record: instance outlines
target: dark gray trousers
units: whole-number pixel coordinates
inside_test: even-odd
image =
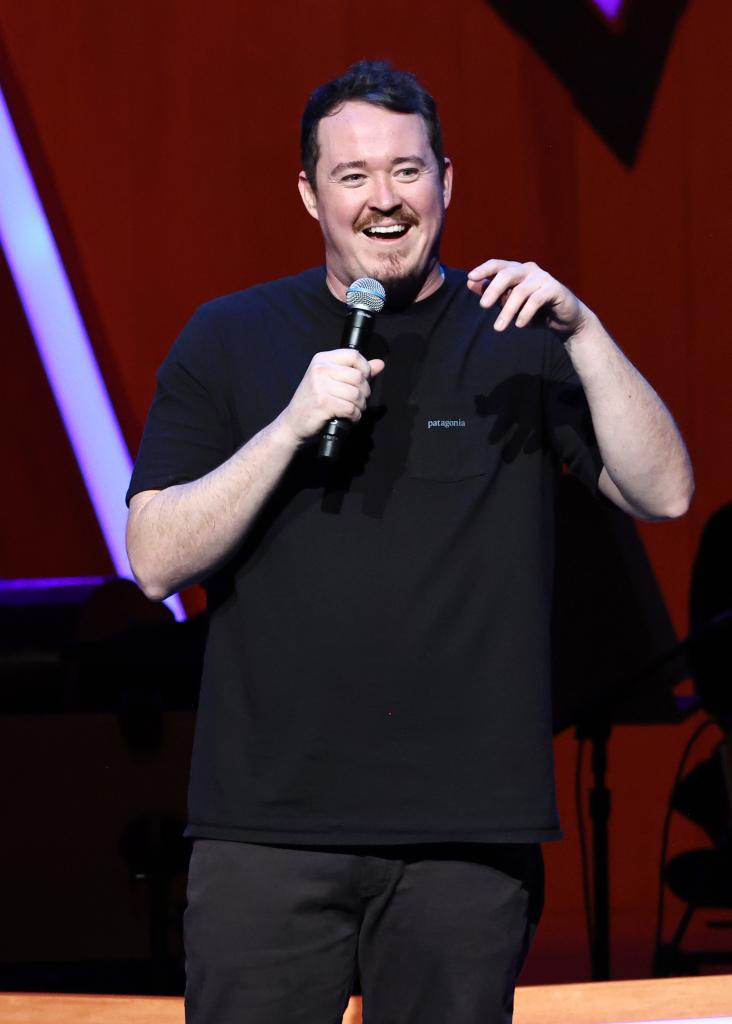
[[[540,847],[527,844],[445,844],[386,847],[302,847],[196,840],[191,861],[185,927],[187,967],[186,1024],[339,1024],[356,979],[360,977],[365,1024],[510,1024],[514,987],[540,915],[543,902],[543,866]]]

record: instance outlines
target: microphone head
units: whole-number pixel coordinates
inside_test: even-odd
[[[386,294],[383,285],[375,279],[366,277],[355,280],[346,291],[346,302],[349,308],[360,308],[376,313],[380,312],[385,304]]]

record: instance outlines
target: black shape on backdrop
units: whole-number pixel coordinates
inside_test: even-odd
[[[732,501],[711,514],[704,527],[693,566],[690,596],[690,620],[692,631],[689,647],[689,656],[696,689],[705,708],[725,732],[732,735],[732,694],[729,689],[732,676]]]
[[[676,26],[688,0],[627,0],[615,24],[607,20],[591,0],[486,0],[509,27],[524,38],[571,92],[575,104],[617,157],[630,168],[636,160]]]

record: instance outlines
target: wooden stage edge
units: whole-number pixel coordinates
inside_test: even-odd
[[[732,1016],[732,975],[710,975],[710,976],[603,982],[547,986],[527,986],[517,989],[514,1018],[515,1024],[612,1024],[619,1022],[696,1019]]]
[[[732,975],[522,987],[517,990],[514,1024],[614,1024],[620,1022],[732,1017]],[[181,998],[163,997],[0,993],[0,1023],[5,1024],[183,1024],[183,1007]]]

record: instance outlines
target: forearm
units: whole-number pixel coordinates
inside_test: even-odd
[[[653,389],[617,346],[594,314],[586,309],[582,327],[566,341],[567,350],[587,396],[595,432],[607,475],[600,485],[606,495],[637,516],[650,519],[671,518],[685,514],[694,489],[691,464],[682,438],[667,408]]]
[[[135,577],[147,596],[154,600],[161,600],[169,594],[203,578],[229,557],[241,541],[282,477],[298,446],[298,440],[284,423],[281,416],[263,429],[224,463],[198,480],[134,496],[131,503],[127,531],[128,554]]]
[[[383,359],[368,360],[355,349],[341,349],[315,354],[287,409],[219,467],[195,481],[157,491],[147,491],[132,496],[127,532],[128,554],[135,577],[148,597],[157,601],[188,584],[200,580],[229,558],[246,534],[281,479],[299,446],[317,435],[333,417],[353,422],[360,420],[370,394],[369,379],[384,369]]]

